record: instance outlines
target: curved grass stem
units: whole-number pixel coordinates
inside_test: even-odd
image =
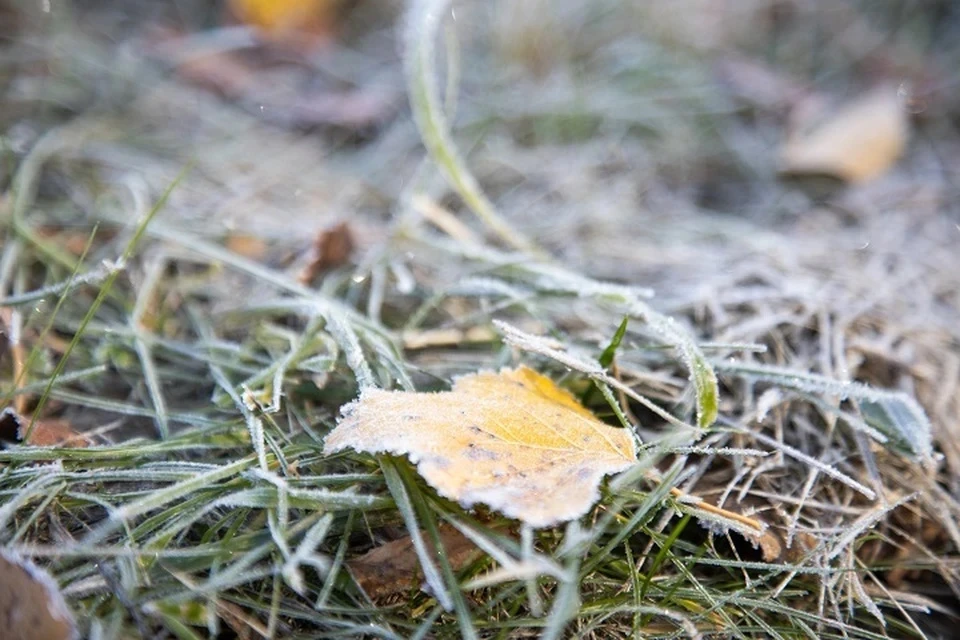
[[[426,149],[449,183],[488,229],[510,247],[543,259],[546,253],[499,214],[465,164],[451,136],[449,124],[444,114],[436,81],[435,54],[434,43],[450,0],[421,0],[413,4],[408,14],[405,32],[405,65],[410,103],[414,117]]]

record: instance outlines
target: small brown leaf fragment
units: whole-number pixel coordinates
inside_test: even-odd
[[[450,392],[420,393],[366,389],[357,401],[344,407],[337,427],[326,437],[324,451],[327,455],[349,448],[362,452],[407,455],[423,478],[440,493],[468,508],[481,502],[504,514],[535,527],[545,527],[583,516],[600,497],[598,486],[604,476],[624,470],[636,461],[635,441],[628,431],[603,424],[568,392],[555,385],[553,381],[526,367],[496,373],[483,372],[458,378]]]
[[[5,550],[0,550],[0,621],[3,625],[0,635],[5,640],[72,640],[78,636],[73,617],[62,596],[56,583],[51,576],[28,560]]]
[[[779,537],[768,529],[763,532],[763,533],[747,537],[754,545],[759,547],[761,551],[763,560],[771,563],[781,559],[783,552],[783,547]]]
[[[312,251],[310,261],[304,268],[299,277],[301,283],[308,284],[323,272],[342,265],[348,261],[354,249],[354,241],[348,223],[344,221],[321,231],[316,237]]]
[[[69,421],[58,419],[39,419],[34,422],[27,441],[23,440],[30,426],[31,418],[21,415],[9,408],[0,413],[0,449],[4,443],[46,447],[63,446],[78,448],[85,448],[91,445],[90,439],[85,435],[76,431]]]
[[[225,246],[234,253],[253,260],[259,260],[263,258],[267,251],[268,245],[263,239],[255,235],[249,234],[238,233],[229,235],[225,241]]]
[[[780,152],[780,171],[786,174],[827,175],[853,183],[866,181],[884,174],[903,152],[907,142],[909,126],[908,116],[894,87],[883,85],[837,110],[830,116],[803,132],[795,132],[789,136]]]
[[[410,535],[377,547],[363,555],[347,561],[346,565],[353,579],[372,600],[417,588],[423,579],[423,573]],[[448,525],[440,525],[439,535],[443,550],[449,564],[454,571],[458,571],[480,558],[483,553],[472,542],[456,529]],[[424,536],[432,554],[434,551],[428,537]]]
[[[751,513],[748,519],[756,523],[751,532],[749,528],[730,529],[742,536],[756,548],[760,550],[763,561],[770,563],[777,562],[799,562],[817,546],[817,539],[807,532],[798,532],[788,544],[784,532],[784,525],[782,516],[770,508],[768,503],[752,496],[748,496],[737,504],[739,509]],[[722,510],[736,515],[736,521],[742,521],[746,516],[734,513],[729,506]]]
[[[37,420],[31,433],[28,444],[32,446],[41,446],[45,447],[62,446],[77,448],[85,448],[91,445],[89,438],[83,434],[77,432],[69,421],[57,419],[47,419],[43,420]]]
[[[37,227],[37,234],[42,238],[51,240],[74,256],[79,256],[88,250],[91,242],[91,233],[87,230],[80,228],[66,227],[59,225],[42,225]],[[114,239],[117,235],[115,230],[101,228],[97,230],[96,237],[97,241],[108,241]]]

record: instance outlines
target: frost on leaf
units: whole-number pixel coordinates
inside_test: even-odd
[[[344,407],[341,421],[325,440],[325,453],[330,454],[348,448],[367,453],[390,453],[408,456],[425,480],[444,496],[466,507],[481,503],[535,527],[545,527],[582,516],[599,498],[598,485],[604,476],[626,469],[637,460],[634,440],[626,430],[607,426],[551,380],[526,367],[494,373],[484,372],[458,378],[450,392],[422,393],[366,389],[358,400]]]

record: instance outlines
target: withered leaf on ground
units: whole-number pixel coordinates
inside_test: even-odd
[[[29,434],[29,439],[25,440],[30,423],[30,418],[19,414],[12,409],[8,408],[0,412],[0,449],[6,444],[23,444],[46,447],[57,446],[66,446],[78,448],[84,448],[90,446],[91,442],[90,438],[83,434],[78,432],[69,421],[60,419],[40,419],[36,420]]]
[[[242,22],[255,28],[266,38],[286,44],[306,48],[322,44],[330,38],[335,24],[339,0],[229,0],[229,7],[233,16]]]
[[[400,539],[389,542],[373,549],[361,556],[348,560],[346,564],[352,577],[368,596],[375,599],[416,588],[424,576],[410,535]],[[455,572],[481,557],[482,551],[456,529],[448,525],[440,525],[439,530],[439,537],[443,547],[443,552]],[[427,539],[428,547],[431,542]]]
[[[806,131],[791,133],[780,151],[780,168],[783,173],[828,175],[850,182],[864,182],[885,173],[903,152],[908,138],[909,120],[895,87],[882,86],[845,105]]]
[[[535,371],[523,366],[495,373],[483,372],[458,378],[450,392],[421,393],[367,389],[357,401],[344,407],[341,421],[325,440],[325,453],[329,454],[349,448],[362,452],[407,455],[417,466],[419,472],[438,492],[468,508],[481,502],[500,512],[535,527],[546,527],[584,515],[599,498],[598,485],[604,476],[626,469],[637,460],[634,439],[626,430],[605,425],[571,395]]]
[[[56,583],[47,573],[28,560],[0,549],[0,619],[3,625],[0,636],[6,640],[71,640],[78,637],[73,616],[65,603]]]
[[[354,241],[349,225],[345,222],[341,222],[333,226],[323,230],[316,236],[310,258],[310,262],[306,265],[298,278],[300,282],[307,284],[323,272],[346,263],[354,249]]]

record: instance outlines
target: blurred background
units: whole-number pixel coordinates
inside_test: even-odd
[[[453,2],[437,47],[447,113],[468,165],[503,216],[552,255],[592,276],[654,287],[666,311],[697,308],[707,330],[723,329],[722,295],[765,283],[782,293],[842,302],[883,299],[895,316],[919,317],[954,336],[957,329],[960,139],[960,5],[944,1],[684,0],[629,2],[561,0]],[[108,209],[123,217],[160,193],[189,165],[162,218],[256,255],[282,245],[281,262],[305,255],[318,232],[345,221],[360,252],[386,240],[414,190],[428,193],[442,212],[417,211],[428,227],[453,218],[478,237],[487,233],[429,163],[407,103],[400,36],[405,3],[390,0],[202,1],[3,0],[0,24],[0,189],[8,191],[15,170],[31,150],[49,158],[31,219],[55,234],[74,225],[85,229]]]
[[[704,334],[733,341],[837,307],[875,314],[864,335],[875,342],[896,318],[897,335],[882,338],[884,352],[910,334],[909,357],[957,358],[960,216],[960,4],[933,0],[673,0],[634,2],[559,0],[457,2],[449,6],[437,47],[446,112],[466,163],[504,218],[563,263],[592,276],[654,288],[662,311],[693,317]],[[407,100],[402,54],[405,3],[389,0],[202,0],[3,0],[0,24],[0,189],[9,194],[14,173],[31,154],[45,166],[29,216],[44,234],[77,234],[80,247],[92,221],[134,217],[189,167],[160,216],[167,224],[226,244],[230,249],[286,269],[306,263],[324,231],[346,223],[354,267],[396,235],[399,221],[496,243],[428,161]],[[417,277],[443,275],[443,266],[412,259]],[[744,329],[739,311],[767,316]],[[431,206],[411,205],[412,193],[426,193]]]
[[[449,99],[455,136],[471,167],[503,213],[550,249],[603,276],[623,278],[686,256],[645,256],[624,244],[647,243],[666,220],[681,223],[693,210],[754,221],[761,226],[842,226],[865,215],[863,197],[880,207],[908,197],[917,217],[932,208],[956,217],[960,6],[944,1],[691,0],[639,2],[531,0],[452,3],[439,67],[451,70]],[[152,185],[166,185],[188,161],[196,163],[177,211],[214,229],[219,223],[274,237],[316,229],[345,217],[375,228],[391,215],[405,185],[413,179],[424,151],[407,109],[399,33],[404,3],[391,0],[301,0],[160,1],[4,0],[0,22],[3,143],[9,158],[25,152],[48,130],[81,117],[87,140],[77,152],[107,171],[129,171]],[[455,213],[463,207],[437,181],[433,192]],[[9,182],[10,160],[0,172],[0,185]],[[71,189],[86,189],[90,181],[71,180]],[[827,216],[809,215],[823,206],[833,209]]]

